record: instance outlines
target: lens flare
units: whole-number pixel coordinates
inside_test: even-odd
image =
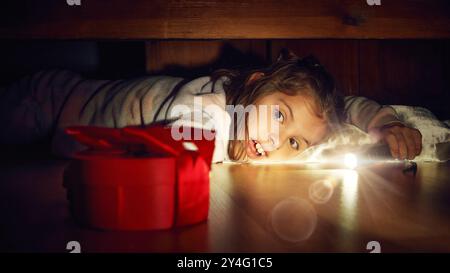
[[[273,230],[279,238],[292,243],[297,243],[305,240],[309,238],[315,230],[317,222],[317,215],[314,208],[307,200],[297,197],[291,197],[278,203],[272,210],[270,220]]]
[[[324,204],[328,202],[332,196],[334,192],[335,183],[334,182],[331,178],[328,178],[323,180],[319,180],[310,185],[309,190],[309,197],[314,203],[319,204]]]

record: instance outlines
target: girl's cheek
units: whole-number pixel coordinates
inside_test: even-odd
[[[294,159],[302,153],[308,147],[305,145],[301,144],[299,149],[294,151],[291,147],[284,145],[278,149],[270,153],[268,159],[271,160],[290,160]]]
[[[252,130],[251,131],[253,134],[255,130],[255,124],[259,123],[258,122],[257,110],[252,110],[248,115],[248,128]]]
[[[266,135],[268,131],[268,124],[267,114],[262,110],[263,111],[259,110],[264,108],[255,108],[255,111],[251,111],[249,114],[248,121],[249,136],[254,139],[260,140],[264,138],[264,135]]]

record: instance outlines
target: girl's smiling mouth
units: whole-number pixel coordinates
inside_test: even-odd
[[[254,140],[250,140],[246,141],[246,152],[249,157],[249,158],[254,159],[261,158],[265,156],[267,156],[267,154],[264,150],[262,146],[258,141]]]

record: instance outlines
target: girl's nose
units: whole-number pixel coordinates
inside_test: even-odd
[[[264,151],[272,151],[278,149],[280,145],[280,139],[279,134],[271,133],[269,133],[266,138],[267,139],[260,144],[263,146]]]

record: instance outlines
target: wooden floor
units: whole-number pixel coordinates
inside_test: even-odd
[[[0,171],[0,210],[1,216],[0,251],[47,251],[66,252],[67,241],[80,241],[82,252],[299,252],[370,252],[366,248],[369,242],[376,241],[380,244],[382,252],[450,252],[450,163],[419,163],[416,175],[404,173],[402,164],[388,163],[375,164],[351,170],[323,169],[297,165],[251,165],[215,164],[210,174],[211,180],[210,213],[208,221],[193,226],[165,231],[141,232],[109,232],[79,228],[70,218],[62,182],[62,172],[68,162],[50,160],[38,161],[34,160],[30,162],[3,162]]]

